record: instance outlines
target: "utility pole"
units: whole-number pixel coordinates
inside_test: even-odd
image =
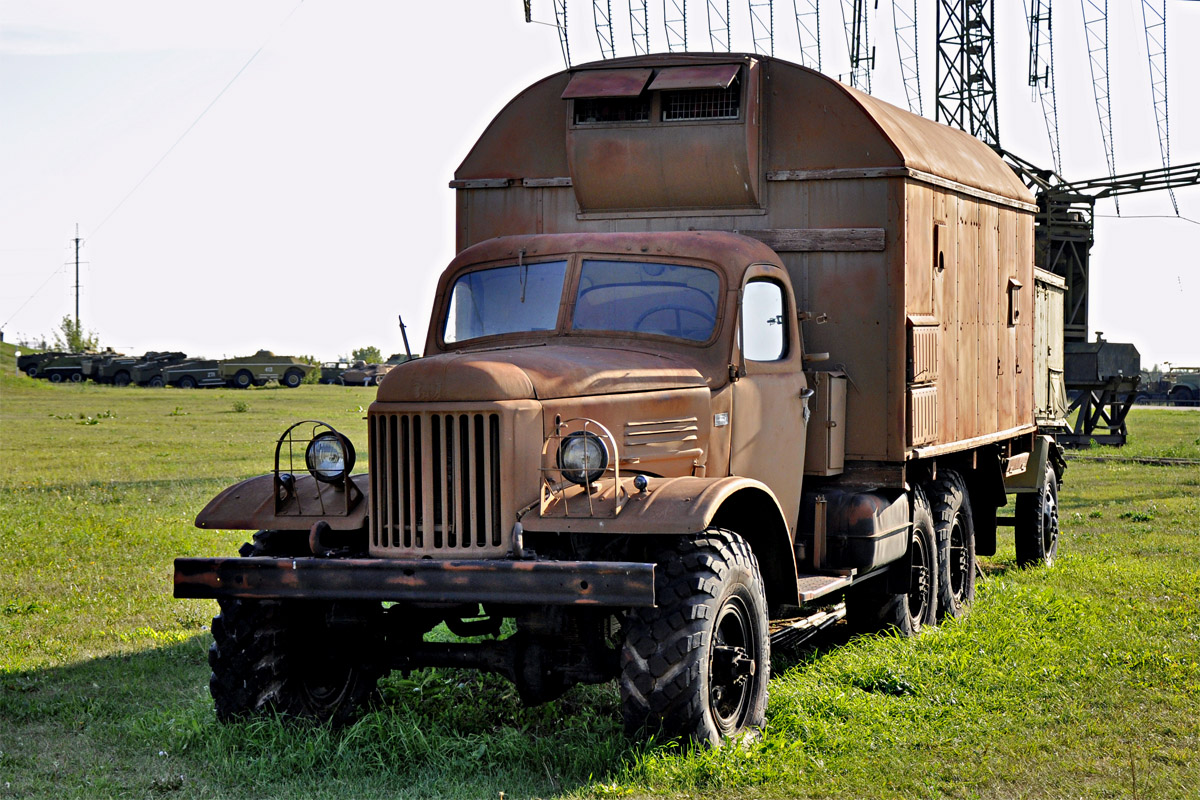
[[[80,252],[81,240],[79,236],[79,227],[77,222],[76,227],[76,236],[74,240],[75,248],[75,319],[76,332],[80,331],[79,308],[79,296],[80,282],[79,278]]]

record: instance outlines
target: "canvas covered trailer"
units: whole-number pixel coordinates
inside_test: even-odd
[[[551,76],[529,87],[500,112],[455,173],[459,250],[494,236],[527,233],[704,230],[736,231],[762,240],[781,255],[807,319],[803,329],[806,351],[830,353],[829,361],[815,366],[847,375],[844,454],[848,463],[899,463],[1008,440],[1035,431],[1033,197],[1007,165],[980,140],[904,111],[804,67],[754,54],[650,55],[588,64]]]

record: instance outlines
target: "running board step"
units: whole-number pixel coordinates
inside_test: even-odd
[[[853,579],[853,575],[802,575],[797,581],[800,603],[806,603],[826,595],[850,585]]]
[[[808,616],[799,618],[773,621],[770,625],[770,644],[773,649],[795,648],[829,626],[844,618],[846,614],[845,603],[843,602]]]

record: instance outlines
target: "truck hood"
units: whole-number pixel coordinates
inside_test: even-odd
[[[650,353],[605,348],[552,345],[437,355],[408,362],[390,371],[380,384],[377,399],[384,402],[466,402],[535,399],[539,400],[684,388],[703,387],[708,383],[698,370],[676,359]]]

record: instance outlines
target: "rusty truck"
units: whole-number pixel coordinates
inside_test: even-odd
[[[280,436],[271,472],[224,490],[198,514],[198,527],[257,531],[236,557],[182,558],[175,561],[175,596],[215,599],[210,689],[221,721],[269,711],[338,722],[351,719],[388,671],[461,666],[503,674],[531,704],[554,698],[578,683],[618,682],[625,727],[708,744],[752,734],[764,724],[772,641],[843,606],[849,623],[913,633],[968,612],[974,594],[977,555],[996,553],[998,528],[1012,529],[1019,564],[1050,564],[1058,548],[1058,493],[1065,462],[1050,432],[1062,402],[1062,280],[1034,268],[1034,197],[993,151],[965,133],[920,118],[799,65],[757,55],[663,54],[580,65],[538,81],[514,98],[490,124],[456,172],[457,254],[437,283],[424,356],[387,373],[366,416],[366,473],[347,434],[319,421],[298,422]],[[1014,494],[1015,513],[999,515]]]

